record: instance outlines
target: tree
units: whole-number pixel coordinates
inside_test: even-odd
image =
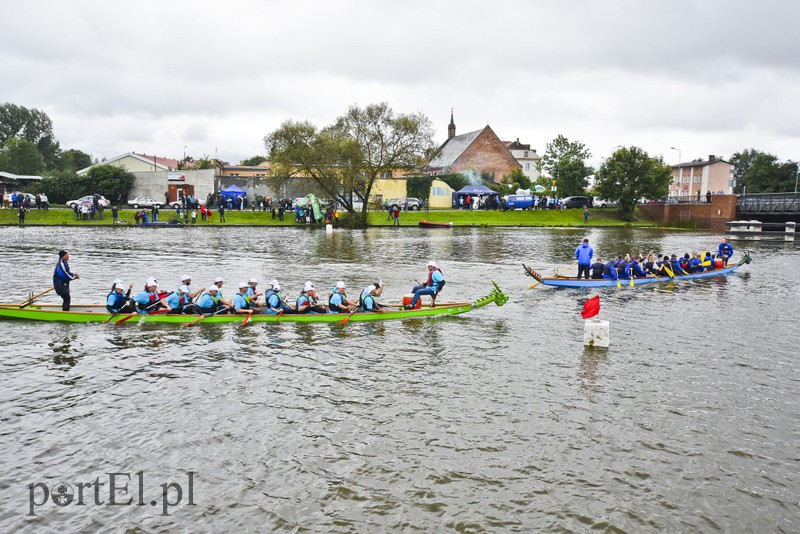
[[[21,175],[37,175],[45,169],[45,163],[44,159],[38,150],[35,144],[27,140],[13,137],[6,140],[4,145],[0,152],[0,170]]]
[[[552,180],[556,180],[557,192],[563,197],[584,194],[588,183],[587,177],[592,174],[593,169],[585,165],[585,160],[592,156],[583,143],[570,141],[560,133],[552,142],[547,144],[545,153],[537,163],[538,170],[547,172]]]
[[[8,140],[14,138],[24,139],[34,144],[44,159],[47,168],[57,168],[58,158],[60,147],[54,136],[52,122],[47,114],[35,108],[29,109],[9,103],[0,104],[0,148],[4,147]]]
[[[509,185],[515,192],[517,188],[526,189],[530,189],[532,184],[531,180],[524,173],[521,168],[515,168],[508,174],[503,177],[503,183]],[[517,187],[513,187],[515,183]]]
[[[793,191],[797,172],[797,163],[790,161],[781,163],[776,156],[754,149],[745,149],[740,153],[736,153],[731,157],[731,162],[734,166],[734,176],[737,180],[736,193],[767,193]]]
[[[242,161],[241,164],[243,166],[257,166],[265,162],[270,161],[265,157],[257,155]]]
[[[126,198],[135,180],[135,176],[131,173],[122,168],[110,165],[99,165],[91,168],[84,176],[86,177],[84,184],[85,188],[84,195],[98,193],[103,195],[113,201],[119,196]]]
[[[633,146],[629,148],[620,148],[600,166],[596,174],[596,180],[595,189],[599,197],[618,200],[618,208],[622,219],[629,222],[633,220],[635,209],[641,198],[660,198],[667,195],[672,176],[671,166],[665,165],[662,158],[652,158],[640,148]]]
[[[408,196],[427,200],[430,196],[431,186],[434,178],[430,176],[416,176],[408,178],[406,184]]]
[[[92,159],[90,155],[77,149],[70,149],[60,153],[58,167],[62,171],[70,171],[74,172],[83,169],[92,165]]]
[[[273,184],[280,186],[292,177],[303,176],[310,178],[332,199],[338,200],[354,219],[354,226],[365,226],[368,202],[374,183],[382,174],[400,170],[410,172],[421,169],[424,164],[424,154],[431,149],[433,134],[430,121],[422,114],[396,115],[385,102],[361,108],[353,106],[332,125],[320,130],[308,122],[287,121],[264,139],[273,169]],[[358,218],[352,204],[357,199],[364,203]]]

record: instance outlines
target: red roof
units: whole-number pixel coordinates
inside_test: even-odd
[[[179,160],[169,158],[137,153],[133,153],[137,155],[145,158],[150,161],[154,161],[158,164],[165,166],[172,169],[177,169]]]

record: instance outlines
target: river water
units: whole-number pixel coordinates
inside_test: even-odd
[[[571,262],[575,245],[586,235],[599,254],[656,251],[677,253],[716,246],[719,235],[636,229],[463,229],[430,231],[384,228],[359,232],[274,228],[85,228],[1,228],[0,281],[5,302],[48,288],[58,249],[66,248],[81,279],[72,284],[73,302],[100,302],[116,276],[140,286],[151,275],[173,290],[185,271],[199,288],[220,274],[230,295],[239,281],[255,275],[263,285],[274,277],[294,296],[307,278],[327,289],[343,278],[353,291],[380,277],[386,282],[385,298],[399,299],[424,272],[428,259],[439,260],[448,283],[440,300],[473,299],[488,292],[493,279],[512,297],[505,307],[490,306],[459,317],[348,325],[302,324],[203,325],[189,329],[131,321],[121,326],[0,322],[4,355],[0,361],[0,531],[250,532],[797,532],[800,527],[798,329],[798,247],[789,243],[753,244],[753,263],[725,279],[601,289],[601,319],[611,321],[611,345],[608,350],[583,348],[582,303],[594,292],[529,286],[522,261],[546,275]],[[45,487],[59,493],[58,483],[68,483],[75,499],[63,507],[46,500]],[[116,503],[109,504],[109,474],[116,474]]]

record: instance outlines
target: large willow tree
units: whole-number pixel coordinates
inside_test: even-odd
[[[368,201],[376,179],[397,171],[412,172],[420,170],[425,163],[424,154],[433,147],[433,133],[429,119],[422,114],[396,115],[385,102],[361,108],[353,106],[332,125],[320,129],[308,122],[287,121],[264,139],[272,170],[272,184],[278,188],[294,177],[306,177],[314,181],[327,196],[338,201],[362,226],[366,224]],[[358,214],[353,206],[355,201],[361,201],[364,205]]]

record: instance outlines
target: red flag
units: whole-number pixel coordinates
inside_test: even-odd
[[[581,314],[584,319],[588,319],[597,315],[598,315],[600,308],[600,304],[599,295],[598,295],[585,301],[584,305],[584,309]]]

